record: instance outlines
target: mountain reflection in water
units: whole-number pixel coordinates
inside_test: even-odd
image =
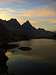
[[[20,50],[17,48],[12,49],[8,50],[8,53],[7,51],[6,56],[8,56],[9,60],[7,62],[6,69],[4,71],[9,75],[33,75],[31,74],[36,75],[43,75],[41,74],[46,75],[48,75],[49,71],[50,73],[50,74],[54,75],[51,73],[54,73],[56,69],[55,70],[56,66],[54,69],[55,64],[56,65],[55,61],[56,63],[55,58],[56,60],[56,41],[52,40],[44,39],[34,39],[36,40],[26,41],[22,41],[19,43],[20,47],[29,47],[33,49],[30,51],[24,51]],[[50,67],[50,72],[48,69],[48,63]],[[14,49],[14,53],[13,51]],[[8,68],[7,66],[8,64]]]
[[[36,39],[32,40],[28,41],[30,40],[27,41],[23,41],[19,42],[19,46],[22,47],[29,47],[33,49],[29,51],[23,51],[18,48],[12,49],[12,51],[14,50],[14,52],[9,52],[7,52],[7,56],[9,57],[8,63],[7,61],[8,66],[8,70],[10,74],[19,75],[24,75],[22,74],[27,75],[31,75],[29,74],[38,75],[43,75],[41,74],[46,75],[48,75],[48,65],[49,61],[51,64],[53,60],[50,60],[55,56],[56,58],[55,53],[56,55],[55,49],[56,51],[56,41],[52,40],[44,39]]]

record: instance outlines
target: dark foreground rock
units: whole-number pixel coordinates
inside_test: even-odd
[[[0,48],[0,75],[8,75],[8,68],[6,63],[8,59],[8,57],[4,54],[8,51],[3,49],[4,48]]]

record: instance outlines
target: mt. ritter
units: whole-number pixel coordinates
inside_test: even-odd
[[[12,19],[7,21],[5,20],[1,20],[0,18],[0,41],[1,43],[4,42],[8,41],[6,42],[11,41],[18,41],[23,40],[36,39],[43,38],[52,39],[56,39],[56,32],[47,31],[41,28],[35,29],[37,28],[33,27],[29,21],[26,21],[24,24],[20,25],[20,24],[16,19]]]

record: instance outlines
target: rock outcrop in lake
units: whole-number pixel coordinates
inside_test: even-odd
[[[23,51],[31,51],[33,49],[30,47],[20,47],[19,49]]]

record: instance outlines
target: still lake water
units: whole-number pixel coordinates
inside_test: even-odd
[[[19,42],[19,46],[22,47],[26,47],[24,46],[30,47],[33,49],[30,51],[22,51],[17,48],[11,49],[15,51],[16,52],[11,52],[11,50],[5,54],[7,55],[9,59],[7,63],[8,67],[8,70],[9,74],[18,75],[24,75],[22,74],[27,75],[31,74],[38,75],[36,74],[41,75],[42,75],[43,72],[43,75],[48,75],[48,68],[49,64],[51,66],[53,66],[54,63],[56,66],[56,40],[44,39],[34,39],[27,41],[23,41]],[[51,70],[50,71],[51,73]]]

